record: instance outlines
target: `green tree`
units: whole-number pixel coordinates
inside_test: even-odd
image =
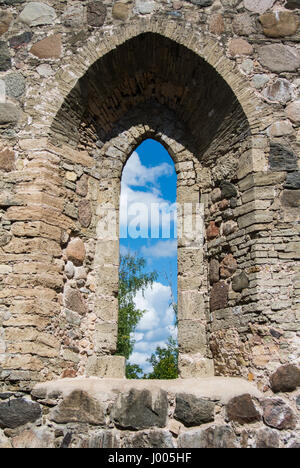
[[[117,349],[116,354],[124,356],[127,361],[132,352],[135,342],[133,334],[140,319],[145,311],[138,309],[135,304],[134,297],[138,291],[144,292],[147,287],[152,285],[157,278],[157,272],[146,273],[143,271],[147,261],[142,257],[129,254],[120,256],[119,285],[118,297],[119,303],[118,337],[117,342]],[[137,375],[143,371],[138,367],[140,366],[127,364],[126,376],[129,378],[139,378]]]
[[[126,378],[129,379],[139,379],[143,378],[143,371],[140,366],[136,365],[138,364],[133,364],[127,363],[126,368]]]
[[[153,366],[153,371],[145,377],[149,379],[174,379],[178,377],[178,346],[176,341],[170,336],[167,342],[167,347],[163,348],[158,346],[155,351],[148,360]]]

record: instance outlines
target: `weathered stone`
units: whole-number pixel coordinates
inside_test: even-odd
[[[249,285],[249,280],[246,274],[247,273],[242,272],[242,273],[235,275],[232,279],[232,289],[236,292],[240,292],[244,289],[246,289]]]
[[[61,38],[62,38],[61,34],[56,34],[48,37],[39,41],[32,46],[29,52],[41,59],[44,58],[54,59],[58,59],[61,55],[62,51],[62,42]]]
[[[54,73],[50,65],[48,64],[42,64],[38,66],[37,69],[36,69],[40,76],[44,77],[48,77],[47,78],[53,75]]]
[[[81,315],[85,315],[88,311],[87,305],[86,304],[79,290],[68,287],[65,292],[64,298],[65,306],[69,309],[78,313]]]
[[[209,240],[214,239],[214,238],[219,236],[219,229],[216,225],[214,221],[211,221],[209,224],[208,228],[206,230],[207,239]]]
[[[13,17],[12,13],[9,11],[1,11],[0,14],[0,36],[7,32],[12,21]]]
[[[271,71],[280,73],[285,71],[288,72],[296,71],[300,66],[300,55],[299,51],[295,48],[287,45],[279,44],[272,44],[259,47],[258,52],[259,60],[262,65],[270,69]]]
[[[7,402],[0,403],[0,428],[9,428],[13,429],[23,425],[29,422],[35,422],[41,415],[41,409],[39,404],[22,398],[23,399],[14,399]]]
[[[300,125],[300,99],[289,104],[286,109],[286,114],[287,116],[294,124],[299,125]]]
[[[243,394],[245,395],[238,396],[231,399],[228,403],[226,407],[227,416],[230,421],[234,421],[240,424],[247,424],[256,422],[261,420],[261,416],[255,407],[252,399],[249,394]]]
[[[193,426],[198,426],[202,424],[214,421],[214,413],[215,403],[211,401],[198,398],[193,395],[184,393],[176,394],[176,406],[174,414],[174,417],[188,427]]]
[[[232,254],[229,254],[225,256],[220,265],[220,274],[221,278],[228,278],[234,274],[237,269],[237,262],[233,256]]]
[[[270,79],[268,75],[266,74],[257,74],[253,76],[252,82],[253,86],[257,89],[261,89],[262,88],[268,83]]]
[[[85,248],[84,244],[81,239],[78,238],[74,238],[76,239],[71,240],[68,245],[66,251],[67,260],[72,261],[75,266],[81,266],[84,261],[86,254]]]
[[[221,192],[221,197],[224,198],[231,199],[229,198],[234,197],[237,195],[237,191],[235,187],[232,183],[226,181],[222,181],[220,184]]]
[[[280,367],[271,375],[270,380],[270,385],[273,392],[289,392],[293,391],[300,386],[300,368],[292,364],[287,364],[289,365],[284,365]]]
[[[198,429],[185,432],[179,435],[178,440],[178,448],[236,448],[237,446],[236,438],[234,433],[230,427],[225,425],[223,426],[213,426],[206,429]]]
[[[76,184],[76,193],[84,197],[87,195],[88,191],[88,176],[85,174],[83,174]]]
[[[255,25],[254,21],[248,13],[242,13],[234,16],[232,23],[233,30],[235,34],[243,36],[248,36],[256,32]]]
[[[291,408],[281,399],[277,398],[278,399],[267,399],[262,402],[263,414],[263,418],[266,425],[270,426],[280,430],[293,429],[297,426],[297,419]]]
[[[300,172],[291,172],[287,174],[287,176],[286,181],[283,188],[295,190],[300,189]]]
[[[296,398],[296,405],[298,410],[300,410],[300,396],[299,394]]]
[[[260,429],[256,432],[256,448],[279,448],[280,440],[278,432],[269,428],[265,427]]]
[[[64,271],[68,279],[70,279],[74,277],[75,271],[73,263],[70,261],[68,261],[65,266],[65,270]]]
[[[10,74],[5,76],[4,79],[6,87],[6,93],[7,95],[17,99],[23,95],[25,91],[25,80],[21,74],[17,73],[12,73]]]
[[[19,16],[19,21],[26,24],[31,27],[52,24],[56,18],[56,14],[55,9],[44,3],[36,2],[29,2]]]
[[[210,284],[212,284],[218,282],[220,278],[219,270],[220,266],[218,260],[214,259],[213,258],[210,262],[209,269],[209,274]]]
[[[62,16],[62,20],[65,26],[71,28],[82,28],[83,25],[85,21],[85,10],[83,5],[79,3],[76,4],[72,5],[71,5],[67,8]]]
[[[215,14],[211,16],[209,23],[209,29],[212,34],[220,35],[224,33],[225,31],[225,26],[223,16],[220,14]]]
[[[135,8],[137,12],[143,15],[152,13],[156,8],[156,5],[154,1],[150,0],[136,0],[135,4]]]
[[[118,435],[115,431],[111,430],[102,430],[100,433],[94,434],[86,439],[84,439],[80,445],[80,448],[93,448],[91,449],[100,448],[108,449],[115,448],[120,448],[120,439]]]
[[[261,14],[263,13],[272,7],[275,2],[275,0],[244,0],[244,4],[245,8],[252,12]]]
[[[70,422],[83,423],[87,423],[93,425],[100,425],[105,424],[105,419],[106,407],[97,400],[86,392],[81,390],[75,390],[68,395],[54,410],[50,418],[53,421],[59,424],[72,423]]]
[[[95,376],[103,378],[124,378],[125,374],[125,358],[122,356],[92,356],[88,358],[86,368],[86,372],[87,376]]]
[[[34,35],[30,32],[27,31],[21,34],[22,35],[15,36],[9,39],[9,44],[11,48],[17,49],[23,46],[24,45],[28,44],[31,40],[33,36]]]
[[[241,69],[247,74],[251,74],[252,73],[254,68],[254,64],[253,60],[249,59],[247,59],[243,61],[241,65]]]
[[[250,44],[245,40],[241,38],[235,38],[231,40],[229,44],[229,51],[230,55],[234,56],[234,57],[238,55],[251,55],[253,52],[253,48],[251,44]]]
[[[12,444],[13,448],[19,448],[23,449],[30,448],[28,449],[39,448],[51,448],[53,441],[54,437],[50,430],[48,430],[45,428],[37,428],[33,429],[30,429],[22,432],[16,436],[12,437]]]
[[[113,7],[112,12],[112,16],[116,19],[120,20],[125,21],[128,19],[130,12],[130,6],[127,4],[122,3],[120,2],[116,2]]]
[[[285,5],[285,8],[293,10],[294,9],[300,9],[300,0],[288,0]]]
[[[89,26],[96,27],[101,27],[104,23],[106,17],[107,11],[107,7],[100,1],[95,0],[97,1],[90,1],[87,6],[87,21]]]
[[[228,294],[229,288],[227,284],[225,282],[221,281],[222,282],[215,283],[212,288],[210,296],[210,310],[213,311],[226,308],[228,299]]]
[[[298,166],[297,165],[297,158],[295,154],[280,144],[274,143],[270,143],[270,150],[269,165],[271,170],[276,171],[296,171]]]
[[[90,225],[92,218],[92,212],[90,202],[87,200],[83,200],[79,202],[78,209],[78,218],[81,225],[81,226],[86,228]]]
[[[222,196],[221,189],[218,187],[214,189],[211,193],[211,199],[212,203],[215,203],[219,201],[219,199],[220,201]]]
[[[222,224],[221,229],[221,234],[227,236],[233,233],[237,230],[237,224],[235,221],[231,220],[228,221]]]
[[[0,103],[0,124],[16,124],[20,118],[20,111],[14,104],[8,103]]]
[[[0,71],[6,71],[10,69],[11,67],[11,59],[10,52],[8,46],[6,42],[0,41]]]
[[[9,172],[15,169],[15,156],[14,151],[8,150],[10,149],[6,149],[0,152],[0,170],[7,172]]]
[[[168,448],[174,448],[174,445],[171,433],[169,431],[160,429],[153,430],[140,431],[136,433],[126,433],[123,440],[123,444],[124,448],[155,448],[159,449]]]
[[[285,11],[277,11],[276,13],[272,12],[263,14],[259,19],[262,25],[264,34],[268,37],[273,37],[275,38],[289,36],[295,34],[298,28],[299,24],[299,18],[291,12]]]
[[[269,133],[270,137],[278,137],[290,135],[292,134],[294,130],[292,125],[289,120],[282,120],[276,122],[271,125],[269,129]],[[274,152],[278,153],[277,152],[276,150],[276,146],[285,149],[281,146],[283,145],[278,145],[274,144],[271,143],[271,148],[273,144],[273,151]]]
[[[168,404],[167,393],[162,390],[158,390],[155,392],[147,390],[138,390],[133,388],[128,392],[120,394],[114,407],[113,416],[115,423],[118,427],[129,429],[137,430],[150,428],[154,426],[159,427],[165,427],[168,411]]]
[[[285,79],[277,79],[274,83],[270,84],[263,92],[262,95],[271,101],[277,101],[281,103],[281,104],[285,104],[289,101],[291,100],[292,94],[292,89],[291,85],[289,81]]]

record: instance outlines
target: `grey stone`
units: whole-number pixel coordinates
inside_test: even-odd
[[[275,430],[266,427],[259,429],[256,433],[256,448],[279,448],[280,440],[278,432]]]
[[[100,1],[95,0],[88,3],[87,8],[87,19],[88,25],[95,27],[100,27],[104,24],[107,12],[107,7]]]
[[[13,429],[23,425],[29,422],[35,422],[41,415],[41,409],[38,403],[23,399],[14,399],[7,402],[0,403],[0,428],[8,428]]]
[[[91,205],[89,201],[90,200],[81,200],[78,205],[78,218],[81,225],[81,226],[86,228],[90,225],[92,218],[92,214]]]
[[[252,72],[254,67],[254,63],[251,59],[247,59],[243,61],[241,65],[241,69],[247,74],[253,73]]]
[[[300,190],[284,190],[282,194],[281,201],[283,205],[284,206],[288,208],[296,208],[300,207]]]
[[[292,172],[287,174],[287,178],[285,184],[284,183],[284,188],[286,188],[292,190],[300,189],[300,172]]]
[[[255,407],[252,399],[249,394],[245,394],[233,398],[229,401],[226,407],[227,416],[230,421],[236,422],[240,424],[247,424],[256,422],[261,420],[261,416]]]
[[[254,21],[248,13],[242,13],[234,16],[232,24],[233,30],[235,34],[243,36],[248,36],[256,32]]]
[[[253,76],[252,81],[253,86],[257,89],[261,89],[262,88],[268,83],[270,78],[269,77],[267,74],[257,74]]]
[[[0,41],[0,71],[6,71],[10,69],[11,67],[11,61],[10,52],[8,46],[6,42]]]
[[[231,183],[227,181],[221,181],[220,185],[221,193],[221,197],[224,198],[228,199],[237,195],[237,191],[234,185]]]
[[[65,304],[66,308],[67,308],[81,315],[85,315],[87,313],[88,309],[86,304],[80,292],[76,289],[71,288],[67,288],[67,289],[64,296]]]
[[[218,260],[214,259],[213,258],[210,262],[209,269],[209,274],[210,284],[216,283],[219,281],[220,277],[219,270],[220,266]]]
[[[228,297],[228,292],[229,288],[227,284],[225,282],[221,281],[219,282],[214,284],[211,291],[210,300],[210,308],[211,312],[215,311],[216,310],[223,309],[227,307]]]
[[[236,438],[234,433],[229,426],[222,425],[224,426],[214,426],[204,429],[193,430],[180,434],[178,438],[178,448],[237,448],[237,443]]]
[[[291,408],[281,399],[277,398],[278,399],[267,399],[262,402],[263,414],[263,418],[266,425],[273,427],[280,430],[293,429],[297,426],[297,419]]]
[[[75,273],[75,269],[73,263],[70,261],[68,261],[65,266],[65,270],[64,271],[68,279],[74,278],[73,277]]]
[[[52,24],[56,18],[56,14],[55,9],[44,3],[36,2],[29,2],[25,7],[19,16],[19,21],[26,24],[31,27]]]
[[[79,4],[72,5],[67,8],[62,16],[62,20],[64,24],[66,27],[75,28],[81,28],[84,23],[84,7],[83,5],[78,3]]]
[[[34,35],[30,32],[27,31],[17,36],[13,36],[13,37],[9,39],[9,44],[11,48],[17,49],[24,45],[28,44],[31,40],[33,36]]]
[[[40,76],[45,77],[49,77],[53,75],[54,73],[54,72],[49,64],[42,64],[37,67],[37,72],[38,72]]]
[[[289,365],[284,365],[280,367],[271,375],[270,380],[270,384],[271,388],[275,393],[280,392],[289,392],[293,391],[300,386],[300,368],[292,364],[287,364]]]
[[[16,124],[20,117],[20,111],[14,104],[8,103],[0,103],[0,124]]]
[[[21,74],[17,73],[12,73],[10,74],[5,76],[4,79],[6,87],[6,93],[7,95],[17,99],[17,98],[21,97],[24,93],[26,88],[25,85],[25,80],[23,76]]]
[[[74,326],[79,326],[81,322],[81,317],[79,314],[68,309],[65,309],[65,314],[67,322]]]
[[[159,449],[168,448],[174,448],[174,445],[171,433],[169,431],[160,429],[141,431],[135,433],[128,433],[124,436],[123,441],[123,447],[127,449],[128,448],[155,448]]]
[[[93,425],[98,425],[105,424],[105,418],[106,408],[97,400],[86,392],[81,390],[75,390],[63,400],[53,411],[50,419],[57,423],[62,424],[73,422],[82,423],[87,423]]]
[[[93,448],[91,449],[100,448],[120,448],[120,440],[118,434],[111,430],[102,430],[101,432],[91,436],[83,440],[80,446],[80,448]]]
[[[286,4],[285,3],[285,8],[293,10],[296,9],[300,9],[300,0],[288,0]]]
[[[242,273],[235,275],[232,279],[232,289],[236,292],[240,292],[244,289],[246,289],[249,285],[249,280],[246,274],[247,273],[242,272]]]
[[[298,410],[300,410],[300,393],[296,398],[296,405]]]
[[[289,101],[291,100],[292,94],[292,88],[290,82],[285,79],[277,79],[274,83],[270,84],[262,93],[264,97],[271,101],[277,101],[281,103],[281,104],[285,104]]]
[[[187,0],[189,1],[193,4],[203,7],[208,7],[212,5],[213,4],[213,0]]]
[[[252,12],[261,14],[263,13],[272,7],[275,2],[275,0],[244,0],[244,4],[245,8]]]
[[[286,148],[280,144],[276,143],[271,143],[270,148],[269,165],[271,170],[276,171],[293,171],[297,170],[297,156],[291,151]]]
[[[143,15],[152,13],[156,8],[156,5],[154,1],[150,0],[136,0],[135,7],[136,11],[139,13]]]
[[[0,0],[0,4],[12,5],[24,3],[27,1],[25,0]]]
[[[226,8],[235,8],[240,2],[240,0],[221,0],[222,5]]]
[[[183,393],[181,394],[177,394],[176,399],[176,406],[174,414],[174,418],[178,420],[188,427],[193,426],[198,426],[202,424],[214,421],[214,413],[215,403],[211,401],[199,398],[195,396],[190,394]]]
[[[300,99],[289,104],[286,109],[286,114],[289,119],[298,126],[300,123]]]
[[[114,408],[113,414],[113,418],[117,426],[123,428],[137,430],[150,428],[154,426],[159,427],[165,427],[168,411],[168,404],[167,393],[161,389],[155,394],[147,390],[138,390],[133,388],[128,392],[120,394]]]
[[[290,71],[290,72],[295,71],[300,67],[300,52],[294,47],[289,46],[277,43],[279,44],[274,44],[262,46],[258,49],[258,54],[260,63],[264,66],[270,69],[271,71],[281,73],[279,72]]]

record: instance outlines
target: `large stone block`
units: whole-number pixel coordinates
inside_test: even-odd
[[[165,427],[166,425],[168,410],[168,404],[167,393],[162,390],[142,390],[132,389],[128,392],[120,394],[114,407],[113,414],[114,421],[117,426],[126,429],[140,430],[155,427]]]
[[[160,429],[153,430],[149,430],[139,431],[136,433],[129,432],[125,433],[123,440],[123,447],[127,449],[128,448],[139,448],[137,449],[146,448],[160,449],[169,448],[167,449],[174,448],[174,444],[171,433],[169,431]]]
[[[186,432],[179,435],[178,440],[178,447],[181,448],[238,448],[238,443],[235,434],[229,426],[224,425],[216,426],[217,425],[204,429],[197,429]]]
[[[198,426],[202,424],[214,421],[214,413],[215,403],[211,401],[199,398],[193,395],[184,393],[176,394],[176,405],[174,415],[174,417],[188,427],[193,426]]]
[[[206,329],[205,325],[203,321],[191,320],[180,320],[178,324],[178,340],[180,348],[180,352],[187,353],[201,353],[203,357],[206,352]]]
[[[270,383],[271,389],[275,392],[289,392],[293,391],[300,386],[300,368],[293,364],[289,364],[280,367],[271,375],[270,379]]]
[[[297,420],[296,416],[292,410],[281,398],[271,399],[262,400],[263,413],[263,417],[265,424],[269,426],[280,430],[295,429],[297,424]]]
[[[8,428],[13,429],[23,425],[29,422],[35,422],[41,415],[41,409],[39,404],[22,398],[23,399],[14,399],[7,402],[0,403],[0,428]]]
[[[266,13],[259,18],[262,25],[264,34],[268,37],[272,37],[275,38],[289,36],[295,34],[298,28],[299,24],[299,18],[294,14],[290,12],[286,11],[280,11],[275,13],[274,12]]]
[[[258,49],[259,60],[261,64],[269,69],[273,72],[280,73],[285,71],[290,72],[296,71],[300,65],[300,54],[298,50],[294,47],[289,46],[277,43],[279,44],[266,45],[262,46]]]
[[[81,390],[74,390],[54,409],[50,418],[50,419],[59,424],[74,423],[85,423],[93,425],[101,425],[105,424],[106,407],[100,402],[86,392]]]
[[[86,368],[86,376],[95,376],[103,378],[125,378],[125,358],[122,356],[92,356],[88,358]]]
[[[210,300],[210,310],[213,311],[220,309],[223,309],[227,307],[228,297],[229,287],[224,281],[220,281],[220,282],[214,284],[211,291]]]
[[[240,396],[235,397],[229,401],[226,408],[227,414],[229,420],[237,422],[240,424],[245,424],[254,423],[261,420],[260,414],[255,407],[252,399],[249,394],[245,394]]]
[[[29,2],[25,7],[21,13],[18,18],[19,21],[28,25],[29,26],[38,26],[52,24],[56,18],[56,14],[55,9],[44,3],[36,2]]]

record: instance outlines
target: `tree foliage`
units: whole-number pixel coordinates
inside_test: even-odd
[[[120,255],[119,286],[118,296],[119,304],[118,339],[117,340],[117,354],[123,356],[128,359],[133,349],[135,341],[133,335],[133,334],[140,319],[145,311],[140,310],[135,306],[134,297],[138,291],[145,291],[145,289],[153,284],[157,277],[157,272],[147,273],[143,271],[147,262],[144,258],[135,256],[130,254]],[[133,369],[128,369],[129,374],[132,375]]]
[[[161,347],[157,347],[155,352],[151,356],[148,360],[153,366],[153,371],[145,377],[149,379],[174,379],[178,377],[178,349],[177,342],[170,336],[168,340],[166,348]]]

